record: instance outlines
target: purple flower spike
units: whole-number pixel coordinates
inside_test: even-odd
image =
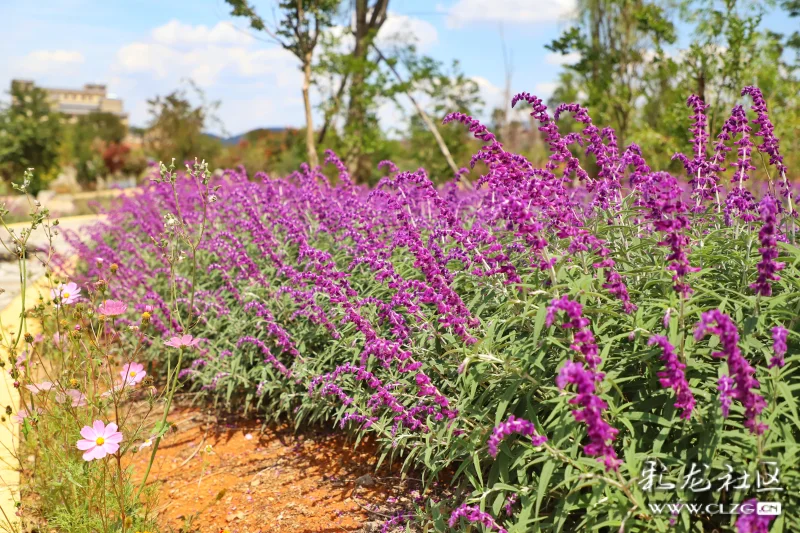
[[[498,453],[498,447],[501,441],[506,437],[515,433],[531,437],[531,442],[533,446],[541,446],[548,438],[537,434],[534,424],[528,420],[517,418],[511,414],[506,421],[495,427],[487,443],[490,455],[495,458]]]
[[[571,404],[580,405],[583,409],[571,411],[575,420],[586,424],[589,441],[584,447],[584,454],[597,457],[599,462],[603,462],[607,470],[617,470],[621,462],[618,458],[614,449],[608,442],[614,440],[619,431],[607,423],[602,416],[607,404],[595,394],[595,383],[601,380],[603,376],[590,370],[586,370],[582,364],[575,362],[567,362],[556,379],[556,383],[559,389],[564,389],[567,384],[575,384],[578,395],[570,400]]]
[[[728,417],[731,399],[738,399],[745,408],[745,425],[753,434],[761,434],[769,427],[762,423],[758,422],[757,418],[767,404],[764,398],[752,390],[759,388],[760,384],[754,376],[755,370],[742,355],[738,346],[739,336],[736,326],[728,316],[718,310],[712,310],[702,314],[694,334],[695,339],[699,340],[708,334],[716,335],[720,338],[721,351],[713,352],[712,356],[727,359],[728,367],[733,376],[722,376],[719,381],[720,399],[722,406],[723,416]]]
[[[574,329],[573,342],[571,348],[581,353],[584,357],[590,369],[593,370],[600,364],[599,350],[592,332],[588,328],[589,320],[582,316],[582,307],[580,303],[570,300],[568,296],[564,295],[559,299],[554,299],[551,303],[547,310],[546,325],[551,326],[558,311],[564,311],[570,320],[560,326],[565,329]]]
[[[661,360],[665,362],[665,370],[658,373],[662,387],[666,388],[670,388],[674,390],[676,397],[675,407],[683,410],[680,417],[687,420],[691,418],[692,411],[696,403],[685,376],[686,365],[679,360],[674,348],[665,336],[654,336],[649,340],[648,345],[658,345],[662,350]]]
[[[772,296],[772,290],[771,281],[778,281],[782,278],[776,273],[784,268],[784,263],[775,261],[779,255],[777,244],[777,218],[778,206],[773,196],[767,195],[761,200],[760,211],[763,225],[759,233],[759,238],[761,245],[759,249],[763,259],[758,263],[758,277],[756,282],[750,285],[757,295],[764,296]]]
[[[787,342],[788,330],[782,326],[774,326],[772,330],[774,356],[770,359],[769,368],[778,367],[782,367],[785,365],[784,356],[787,351]]]
[[[478,523],[483,525],[491,531],[496,531],[500,533],[507,533],[507,530],[496,523],[493,517],[489,514],[480,510],[477,506],[471,506],[463,504],[452,512],[448,524],[452,529],[457,524],[460,518],[464,518],[471,523]]]
[[[776,517],[768,515],[761,515],[756,512],[758,500],[754,498],[744,502],[742,507],[753,509],[750,513],[740,515],[736,522],[737,533],[769,533],[769,528],[770,522]]]

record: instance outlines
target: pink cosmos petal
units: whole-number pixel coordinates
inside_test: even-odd
[[[114,423],[112,422],[107,425],[104,430],[102,434],[104,438],[107,438],[117,432],[118,426]]]
[[[88,450],[92,448],[96,445],[94,440],[89,440],[83,439],[78,441],[76,445],[79,450],[84,451]]]
[[[93,428],[89,426],[84,426],[80,431],[81,436],[82,436],[87,440],[94,442],[96,439],[97,435]]]
[[[100,447],[104,453],[109,455],[114,454],[119,450],[119,443],[114,443],[106,442]]]
[[[118,432],[105,437],[105,441],[109,443],[115,444],[119,444],[123,439],[123,434]]]
[[[106,455],[101,446],[95,446],[90,449],[85,453],[83,455],[83,459],[89,461],[96,459],[101,459]]]
[[[97,436],[103,436],[104,434],[105,426],[103,422],[99,420],[95,420],[93,423],[93,428]]]

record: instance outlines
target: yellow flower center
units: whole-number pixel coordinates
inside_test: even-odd
[[[98,437],[96,440],[96,445],[98,445],[99,446],[104,444],[105,440],[103,437]]]
[[[70,297],[70,293],[66,292],[63,292],[65,293],[62,293],[62,298],[66,299]]]
[[[151,318],[151,314],[148,312],[143,312],[141,316],[142,318],[146,320]]]
[[[130,371],[129,373],[130,377],[135,377],[137,374],[137,372],[135,371]]]

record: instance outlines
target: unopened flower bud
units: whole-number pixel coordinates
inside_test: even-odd
[[[149,323],[151,318],[151,314],[146,311],[141,314],[141,320],[142,324],[147,324]]]
[[[27,343],[32,343],[34,339],[32,335],[29,333],[25,333],[24,338]]]
[[[20,386],[20,382],[18,381],[14,381],[13,384],[14,388],[19,388]]]
[[[116,263],[112,263],[110,266],[110,270],[112,274],[117,272],[118,268],[118,266]]]

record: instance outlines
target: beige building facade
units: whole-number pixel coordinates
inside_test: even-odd
[[[73,118],[95,112],[106,112],[118,116],[127,127],[128,123],[128,115],[124,111],[123,100],[109,96],[106,86],[102,84],[85,84],[83,88],[79,89],[47,88],[41,87],[48,95],[53,109]],[[33,87],[35,82],[28,80],[12,80],[12,87],[18,84],[24,87]]]

